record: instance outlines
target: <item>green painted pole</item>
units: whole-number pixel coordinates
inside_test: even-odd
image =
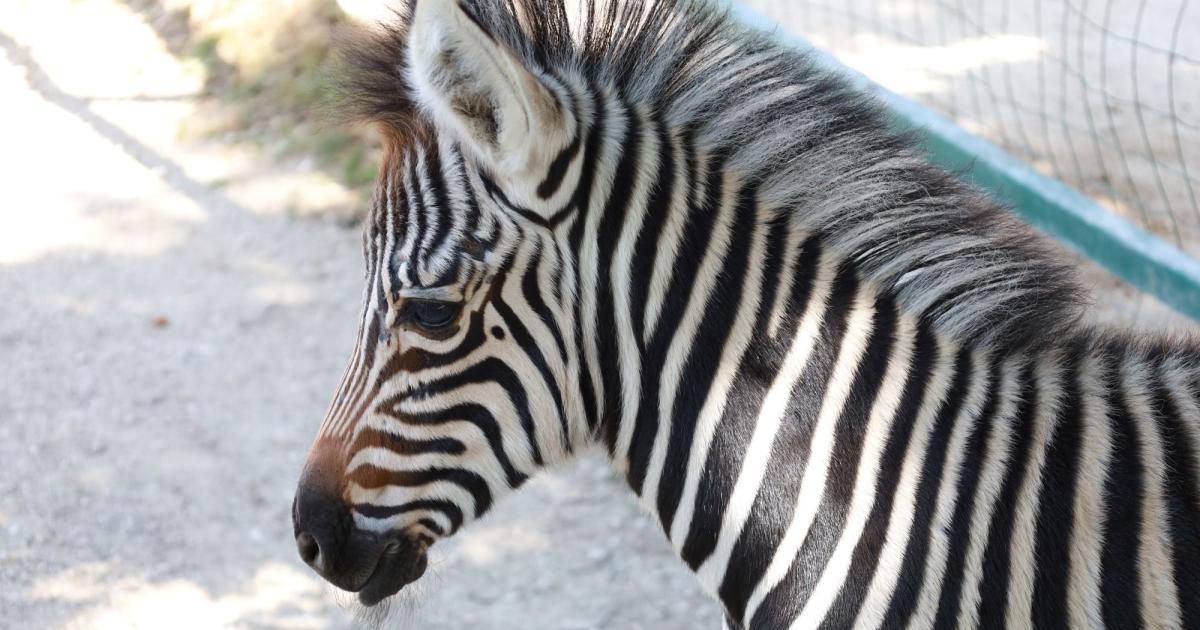
[[[733,3],[734,13],[747,24],[776,33],[782,40],[807,51],[822,64],[842,74],[857,88],[881,100],[893,116],[897,129],[915,131],[934,162],[954,172],[963,173],[998,199],[1010,205],[1024,219],[1131,284],[1196,320],[1200,320],[1200,263],[1178,248],[1097,204],[1094,200],[1062,182],[1039,173],[1028,164],[988,141],[965,130],[949,119],[918,103],[884,88],[797,36],[785,34],[776,22],[740,3]]]

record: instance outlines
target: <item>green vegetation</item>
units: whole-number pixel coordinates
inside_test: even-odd
[[[127,0],[131,7],[141,12],[177,56],[199,63],[206,73],[205,92],[211,104],[206,115],[188,123],[179,133],[191,138],[219,138],[256,143],[274,160],[308,160],[365,199],[376,177],[378,145],[367,130],[344,128],[330,110],[332,90],[329,71],[334,31],[352,20],[339,7],[336,0],[256,0],[252,2],[230,2],[226,0]]]

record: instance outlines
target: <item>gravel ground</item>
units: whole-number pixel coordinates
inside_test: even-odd
[[[77,2],[57,37],[30,38],[59,7],[39,6],[47,14],[0,15],[0,89],[5,109],[0,128],[7,149],[0,152],[7,201],[0,218],[0,447],[0,628],[298,628],[355,627],[355,607],[299,562],[291,538],[289,508],[299,470],[352,343],[362,274],[358,230],[327,219],[297,220],[282,208],[331,203],[330,185],[314,173],[266,167],[234,148],[176,143],[172,130],[197,107],[173,96],[198,86],[186,67],[177,67],[136,16],[109,2]],[[431,573],[413,596],[395,607],[386,627],[461,628],[718,628],[718,612],[598,457],[589,457],[562,471],[544,475],[457,539],[438,546]],[[82,65],[76,52],[95,43],[97,56]],[[103,47],[121,40],[120,52]]]
[[[46,0],[0,4],[1,172],[7,174],[0,217],[0,585],[0,628],[335,628],[359,626],[352,604],[317,579],[295,556],[288,512],[297,474],[353,339],[361,270],[357,230],[324,218],[299,220],[292,216],[345,201],[344,191],[304,165],[267,165],[249,149],[177,140],[178,124],[204,112],[192,95],[201,83],[194,69],[174,59],[137,15],[111,0]],[[701,593],[660,535],[598,458],[590,457],[537,479],[460,537],[438,546],[433,570],[409,599],[395,606],[386,628],[719,628],[718,608]]]

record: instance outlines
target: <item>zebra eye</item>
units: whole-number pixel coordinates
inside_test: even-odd
[[[461,309],[461,305],[457,303],[431,300],[410,300],[404,303],[400,316],[402,321],[414,324],[429,330],[435,330],[443,328],[455,321]]]

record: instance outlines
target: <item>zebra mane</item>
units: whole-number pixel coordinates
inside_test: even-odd
[[[480,25],[530,66],[551,73],[570,73],[619,93],[626,101],[693,135],[697,149],[723,155],[727,169],[736,169],[757,187],[760,198],[788,219],[823,235],[828,245],[909,310],[920,313],[940,331],[970,343],[1021,346],[1054,340],[1079,319],[1080,290],[1070,266],[1036,233],[986,194],[923,159],[908,137],[889,129],[881,106],[834,73],[817,67],[805,54],[735,20],[727,9],[709,0],[584,0],[573,9],[563,0],[476,0],[462,3]],[[406,38],[414,0],[402,0],[394,22],[342,42],[344,109],[354,118],[376,123],[393,139],[428,128],[407,80]]]

